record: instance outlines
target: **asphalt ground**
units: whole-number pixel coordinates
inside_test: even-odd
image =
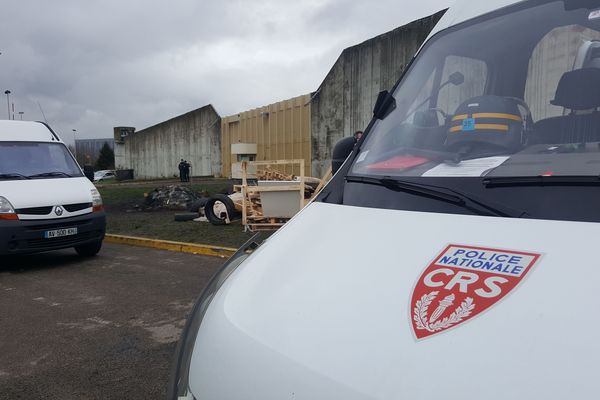
[[[224,259],[111,244],[105,244],[99,256],[83,260],[70,250],[0,260],[0,399],[164,399],[174,351],[187,315],[195,299]]]

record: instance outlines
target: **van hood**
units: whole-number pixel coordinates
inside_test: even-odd
[[[90,191],[96,187],[85,177],[78,177],[74,178],[41,179],[21,180],[16,180],[0,181],[0,195],[6,198],[13,206],[16,209],[62,205],[92,202],[91,192]]]
[[[312,203],[243,262],[217,292],[202,321],[193,352],[190,370],[190,390],[201,399],[440,399],[483,399],[487,400],[593,398],[600,388],[596,373],[600,352],[596,322],[600,301],[596,293],[600,275],[596,258],[600,224],[410,212]],[[493,264],[486,273],[453,260],[452,255],[464,256],[468,250],[477,252],[472,259],[503,261],[503,266]],[[480,295],[475,295],[467,273],[479,274]],[[424,336],[416,320],[430,328],[448,325],[434,334]],[[463,272],[450,294],[443,285]],[[490,295],[512,287],[498,298]],[[463,286],[472,302],[467,302]]]

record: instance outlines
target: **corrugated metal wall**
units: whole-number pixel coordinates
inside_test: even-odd
[[[257,143],[257,160],[300,159],[305,159],[305,174],[310,176],[311,156],[310,131],[311,127],[310,116],[310,96],[308,94],[244,112],[239,114],[222,118],[221,125],[222,173],[224,177],[229,177],[231,173],[231,143]],[[299,171],[291,171],[284,172],[298,174]]]

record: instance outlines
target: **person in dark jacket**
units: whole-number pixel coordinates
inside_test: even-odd
[[[186,160],[184,160],[184,182],[189,182],[190,180],[190,175],[191,163],[190,163]]]
[[[185,169],[184,171],[185,162],[182,158],[178,166],[179,172],[180,182],[184,182],[185,176]]]

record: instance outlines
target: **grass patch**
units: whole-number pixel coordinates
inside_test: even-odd
[[[142,204],[144,200],[144,193],[148,193],[158,187],[166,185],[159,182],[152,182],[148,183],[127,186],[117,185],[112,185],[102,186],[98,188],[106,208],[110,210],[125,211],[123,208],[130,207],[134,204]],[[190,186],[193,191],[198,192],[207,192],[211,194],[219,193],[227,189],[230,184],[228,180],[216,180],[218,181],[202,182]]]
[[[233,247],[238,247],[253,235],[244,232],[240,221],[236,221],[229,225],[223,226],[215,226],[207,222],[196,222],[192,221],[182,222],[174,221],[174,215],[180,211],[132,211],[134,205],[141,205],[144,201],[144,193],[148,193],[156,188],[170,183],[155,181],[154,182],[134,183],[127,185],[106,185],[98,188],[102,196],[107,214],[107,233],[166,240]],[[222,192],[230,186],[230,180],[210,180],[191,184],[191,189],[197,192],[207,192],[211,194]]]
[[[151,212],[130,212],[126,213],[116,212],[107,212],[107,233],[150,238],[202,244],[206,244],[237,248],[251,237],[252,233],[245,233],[240,221],[234,221],[231,225],[215,226],[207,222],[196,222],[192,221],[180,222],[173,221],[175,212],[167,211],[155,211]]]

